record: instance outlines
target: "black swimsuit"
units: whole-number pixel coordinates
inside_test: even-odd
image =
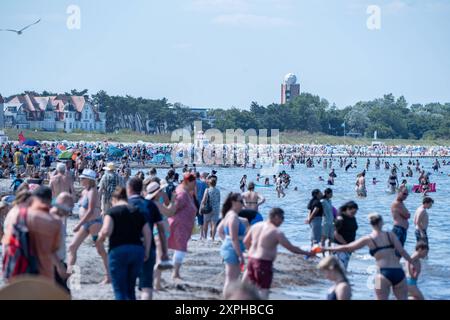
[[[379,273],[381,274],[387,279],[391,282],[392,286],[395,286],[401,282],[405,279],[405,274],[402,268],[380,268]],[[369,252],[373,257],[378,251],[386,249],[391,249],[395,250],[395,248],[389,236],[389,233],[386,233],[389,241],[389,245],[378,247],[376,243],[372,237],[370,237],[375,247],[374,249],[370,249]]]

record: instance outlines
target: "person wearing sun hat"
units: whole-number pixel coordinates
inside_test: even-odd
[[[102,215],[104,215],[107,210],[111,208],[112,195],[116,189],[120,184],[119,176],[116,172],[116,167],[113,162],[109,162],[103,169],[105,172],[100,181],[99,186],[99,192],[101,195],[101,205]]]
[[[110,283],[110,278],[107,257],[107,253],[102,242],[97,242],[98,234],[101,229],[103,222],[101,214],[101,210],[100,197],[96,186],[97,174],[93,169],[84,169],[80,175],[80,183],[83,187],[82,195],[79,202],[80,208],[80,220],[73,230],[75,234],[72,242],[68,248],[68,273],[72,273],[73,266],[75,266],[77,257],[76,255],[78,249],[85,239],[90,235],[92,236],[92,240],[96,243],[96,248],[98,253],[102,259],[105,269],[105,277],[102,283]]]
[[[168,222],[167,221],[167,217],[174,216],[176,208],[175,201],[175,197],[171,202],[168,198],[164,191],[167,186],[167,181],[163,179],[159,182],[155,181],[150,182],[147,186],[144,193],[145,195],[145,199],[153,202],[158,208],[163,218],[161,222],[157,224],[153,231],[154,238],[156,243],[156,250],[157,258],[154,275],[154,287],[157,291],[161,289],[161,271],[173,268],[172,263],[168,260],[167,245],[167,240],[170,235]],[[164,200],[169,200],[167,205]]]

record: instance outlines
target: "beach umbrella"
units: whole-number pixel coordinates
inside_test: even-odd
[[[116,147],[112,146],[110,147],[109,147],[108,151],[108,155],[111,156],[116,157],[120,157],[124,155],[124,151]]]
[[[58,159],[63,160],[68,160],[72,159],[73,153],[69,151],[64,151],[62,152],[58,155]]]
[[[40,145],[37,141],[33,140],[28,140],[24,141],[23,145],[35,147],[33,146],[40,146]]]

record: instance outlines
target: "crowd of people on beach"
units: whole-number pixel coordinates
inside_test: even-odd
[[[373,229],[370,234],[356,240],[358,203],[350,201],[336,209],[332,203],[334,182],[337,177],[333,165],[338,165],[346,171],[357,167],[358,157],[317,157],[288,152],[279,156],[293,169],[301,164],[307,168],[319,165],[330,170],[326,190],[312,189],[311,199],[305,208],[308,213],[305,223],[311,226],[311,248],[306,250],[292,244],[280,229],[286,215],[281,207],[272,207],[264,220],[259,208],[267,199],[254,189],[263,177],[258,174],[254,180],[244,175],[236,188],[239,192],[231,192],[223,198],[219,188],[220,180],[217,171],[199,172],[195,164],[178,168],[168,164],[167,176],[161,177],[155,168],[145,173],[142,169],[132,176],[131,161],[145,165],[150,156],[144,148],[134,146],[112,162],[106,156],[92,157],[92,152],[100,154],[102,149],[76,145],[70,159],[58,158],[56,144],[28,148],[6,143],[2,148],[1,161],[2,177],[12,179],[11,192],[0,201],[0,215],[3,261],[3,275],[7,282],[23,274],[37,274],[58,285],[69,293],[68,279],[76,272],[77,252],[84,241],[90,237],[103,263],[104,273],[103,283],[111,283],[115,298],[119,300],[134,300],[136,283],[142,300],[152,299],[154,290],[161,290],[161,273],[171,269],[174,281],[182,280],[182,269],[196,222],[200,229],[200,240],[220,238],[220,254],[224,262],[225,274],[223,295],[226,299],[235,291],[237,283],[243,283],[239,288],[254,288],[252,298],[268,299],[273,277],[273,266],[279,245],[293,253],[310,257],[323,256],[318,266],[334,284],[326,298],[333,300],[351,299],[352,291],[346,272],[352,253],[366,246],[375,259],[378,271],[375,281],[375,292],[377,299],[388,299],[391,288],[397,299],[424,299],[417,284],[421,269],[420,260],[428,254],[428,211],[435,201],[427,195],[432,191],[429,175],[418,160],[408,160],[406,176],[414,176],[413,167],[419,174],[418,180],[424,203],[415,211],[414,222],[417,244],[413,253],[407,253],[404,248],[411,216],[404,203],[413,188],[404,183],[399,184],[397,174],[403,162],[390,164],[386,159],[375,158],[374,170],[390,170],[389,192],[398,194],[391,207],[393,230],[383,231],[383,218],[378,213],[371,214],[368,222]],[[265,177],[263,186],[274,187],[278,198],[286,197],[284,190],[290,187],[291,179],[286,170],[270,177]],[[368,158],[363,172],[358,174],[355,185],[356,197],[367,197],[365,174],[372,169]],[[73,229],[74,236],[66,248],[67,220],[76,210],[80,218]],[[432,169],[436,171],[450,162],[435,160]],[[29,251],[25,250],[24,235],[29,241]],[[27,262],[25,268],[18,266],[23,259]],[[164,149],[154,149],[153,156]],[[406,261],[405,274],[401,258]]]

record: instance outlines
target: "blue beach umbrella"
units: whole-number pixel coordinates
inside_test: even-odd
[[[35,147],[36,146],[40,146],[40,145],[37,141],[33,140],[27,140],[25,141],[24,141],[23,145]]]

